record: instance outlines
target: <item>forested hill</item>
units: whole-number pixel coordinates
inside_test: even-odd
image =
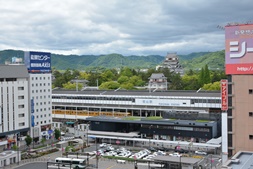
[[[165,58],[166,54],[163,56],[156,55],[142,56],[134,56],[136,55],[128,56],[124,56],[120,54],[96,55],[66,55],[52,54],[52,66],[58,70],[75,69],[82,70],[93,69],[94,67],[109,68],[129,67],[130,68],[153,68],[163,62]],[[217,52],[206,52],[192,53],[188,55],[179,55],[180,62],[185,69],[197,69],[202,68],[206,64],[212,68],[216,68],[223,69],[224,67],[224,62],[225,56],[224,51],[219,51]],[[23,58],[24,54],[24,51],[12,50],[4,50],[0,52],[0,64],[4,64],[6,60],[10,62],[12,57],[16,57]]]

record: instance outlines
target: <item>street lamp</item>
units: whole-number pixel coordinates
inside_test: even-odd
[[[153,125],[150,125],[149,128],[149,135],[150,135],[151,131],[150,133],[150,129],[151,129]],[[150,138],[151,136],[149,136],[149,137],[149,150],[151,146],[150,143]]]

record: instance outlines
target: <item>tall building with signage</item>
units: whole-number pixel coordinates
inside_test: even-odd
[[[52,132],[51,129],[52,118],[51,113],[52,102],[51,101],[51,54],[43,52],[25,52],[25,64],[28,70],[29,74],[29,87],[30,101],[31,123],[31,130],[30,132],[32,137],[38,140],[43,137],[48,138],[50,137]]]
[[[231,156],[240,151],[253,151],[253,24],[237,24],[235,25],[227,25],[225,28],[225,38],[226,52],[225,56],[226,68],[226,73],[228,76],[228,110],[223,112],[223,114],[227,114],[227,124],[228,132],[227,137],[228,155]]]
[[[11,148],[15,143],[16,145],[17,137],[15,136],[25,136],[29,130],[30,124],[29,125],[30,120],[29,115],[29,105],[28,101],[29,97],[29,89],[28,85],[29,75],[27,70],[24,65],[0,65],[0,153],[6,148]]]

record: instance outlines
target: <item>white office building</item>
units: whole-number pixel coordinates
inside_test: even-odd
[[[29,104],[28,102],[29,98],[29,75],[27,69],[24,65],[0,65],[0,152],[7,148],[11,148],[17,142],[16,138],[17,134],[26,135],[29,130],[30,123]]]
[[[31,127],[31,134],[32,136],[42,138],[43,136],[47,139],[51,136],[47,133],[51,128],[52,119],[51,112],[52,103],[51,100],[51,73],[29,73],[30,81],[29,85],[30,93],[30,97],[32,101],[33,99],[34,111],[34,127]]]
[[[53,134],[51,128],[52,119],[51,112],[52,103],[51,100],[51,84],[52,80],[51,71],[51,54],[43,52],[35,52],[29,51],[31,52],[25,52],[24,58],[25,60],[25,64],[28,70],[29,76],[29,89],[30,101],[31,123],[31,128],[30,133],[33,138],[37,141],[43,137],[49,139]]]

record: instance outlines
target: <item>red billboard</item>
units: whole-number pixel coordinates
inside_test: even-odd
[[[226,74],[253,74],[253,24],[245,24],[241,25],[237,25],[227,26],[225,28],[225,58]]]
[[[227,111],[228,109],[228,81],[226,79],[222,79],[221,82],[221,110],[223,111]]]

